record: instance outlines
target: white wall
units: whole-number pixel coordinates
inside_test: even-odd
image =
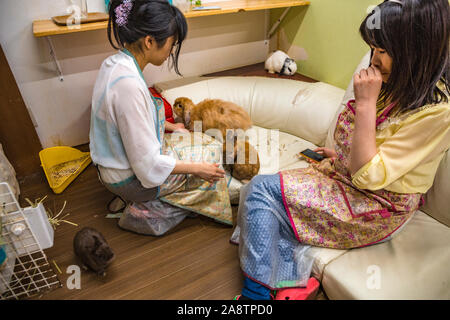
[[[114,52],[107,41],[106,30],[91,31],[65,35],[52,36],[52,40],[64,74],[64,82],[59,81],[54,63],[51,58],[45,38],[35,38],[32,33],[32,20],[47,19],[52,16],[66,14],[66,8],[71,4],[69,0],[0,0],[0,41],[24,100],[35,124],[38,135],[44,148],[59,145],[77,146],[88,142],[91,96],[97,73],[102,61]],[[189,29],[188,39],[184,45],[180,59],[180,69],[184,76],[195,76],[261,62],[267,57],[268,45],[264,39],[267,28],[268,13],[263,11],[188,19]],[[150,66],[145,69],[144,74],[149,85],[157,82],[175,79],[179,77],[168,71],[166,65],[159,67]],[[104,11],[104,0],[88,0],[89,12]]]

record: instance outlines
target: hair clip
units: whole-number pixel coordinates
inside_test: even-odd
[[[403,2],[402,2],[399,0],[389,0],[389,2],[394,2],[399,4],[403,6]]]
[[[125,0],[115,9],[116,21],[117,25],[121,27],[126,25],[128,21],[128,18],[133,6],[132,0]]]

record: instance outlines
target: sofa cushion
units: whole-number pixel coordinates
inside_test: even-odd
[[[310,256],[314,257],[314,261],[311,272],[311,275],[320,281],[322,281],[324,273],[326,266],[346,253],[349,250],[334,249],[318,247],[311,247]]]
[[[327,265],[324,271],[322,283],[329,299],[450,299],[450,269],[448,265],[450,258],[450,229],[419,210],[405,228],[391,241],[368,247],[350,250]]]
[[[440,164],[432,187],[427,193],[425,197],[425,205],[421,209],[427,213],[440,222],[445,224],[450,228],[450,151],[447,151],[443,159]]]
[[[277,130],[272,130],[256,126],[253,126],[253,131],[255,135],[249,138],[251,143],[258,152],[260,163],[260,169],[259,174],[274,174],[282,170],[306,167],[308,163],[297,156],[299,152],[307,148],[314,149],[316,146],[312,143],[287,133],[281,132]],[[241,182],[228,176],[227,178],[231,203],[234,204],[239,204],[239,191],[242,186]]]
[[[315,149],[317,146],[310,142],[290,134],[276,130],[273,130],[255,126],[252,128],[254,128],[258,136],[258,142],[256,145],[261,164],[261,168],[259,174],[273,174],[288,168],[297,167],[295,168],[307,166],[308,164],[303,158],[299,158],[298,153],[308,148]]]
[[[338,106],[337,104],[342,98],[345,91],[321,82],[314,83],[310,83],[288,80],[278,83],[282,79],[269,79],[272,81],[259,81],[255,89],[251,113],[252,119],[256,125],[262,126],[273,129],[279,129],[286,133],[291,134],[320,146],[324,145],[328,130]]]
[[[210,79],[163,91],[162,95],[172,104],[180,96],[189,97],[195,104],[207,98],[214,99],[221,99],[233,102],[243,107],[249,114],[255,125],[271,129],[278,129],[318,145],[324,145],[329,127],[344,93],[342,89],[323,83],[309,83],[293,80],[256,77],[221,77]]]

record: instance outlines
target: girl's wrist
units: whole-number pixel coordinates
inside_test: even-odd
[[[376,100],[375,102],[367,101],[356,101],[356,111],[361,111],[376,110]]]
[[[376,115],[376,104],[366,103],[360,103],[362,104],[357,104],[355,110],[355,122],[360,124],[363,123],[367,125],[372,124],[372,122],[375,123]]]
[[[200,172],[200,163],[194,163],[196,162],[192,163],[191,164],[192,174],[194,175],[198,175]]]
[[[200,169],[199,168],[198,163],[187,161],[177,160],[175,167],[172,173],[173,174],[192,174],[196,175],[198,174]]]

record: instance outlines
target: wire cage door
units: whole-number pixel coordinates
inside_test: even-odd
[[[7,182],[2,182],[0,185],[0,300],[11,299],[24,299],[32,297],[58,287],[62,286],[56,274],[48,262],[47,258],[29,223],[23,210],[19,205]]]

